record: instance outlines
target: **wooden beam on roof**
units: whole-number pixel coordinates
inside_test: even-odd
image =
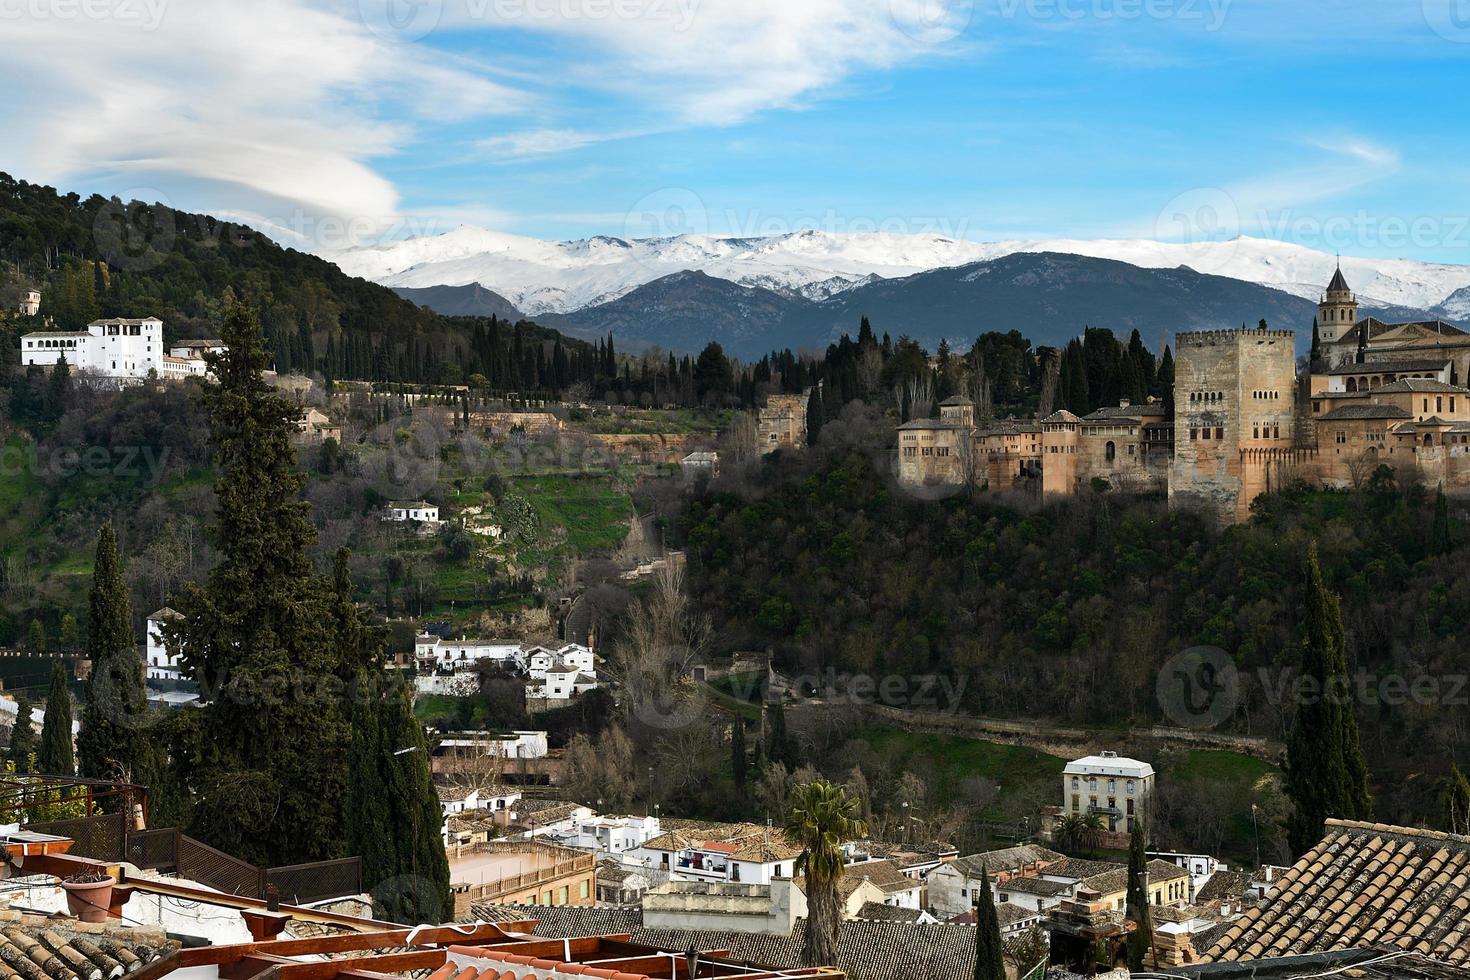
[[[505,933],[500,924],[483,923],[467,927],[446,926],[418,929],[399,927],[391,930],[341,934],[295,939],[280,939],[220,946],[199,947],[179,950],[180,966],[220,965],[238,962],[248,956],[276,956],[317,955],[405,947],[412,934],[414,946],[445,945],[472,943],[515,943]]]

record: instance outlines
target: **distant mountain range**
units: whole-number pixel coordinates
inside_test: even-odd
[[[1088,325],[1139,330],[1153,346],[1166,331],[1267,321],[1305,331],[1337,260],[1330,255],[1288,243],[1249,238],[1194,244],[1123,240],[1065,240],[980,243],[934,235],[836,234],[810,231],[754,239],[691,235],[637,240],[603,237],[555,243],[463,226],[445,234],[335,252],[327,256],[348,272],[392,286],[400,295],[445,314],[523,315],[577,336],[614,332],[626,347],[643,343],[693,351],[712,338],[745,357],[777,347],[822,346],[868,314],[880,331],[910,334],[932,345],[942,336],[960,345],[986,329],[1018,329],[1039,343],[1061,343]],[[1366,312],[1388,319],[1470,319],[1470,266],[1344,257],[1342,267]]]

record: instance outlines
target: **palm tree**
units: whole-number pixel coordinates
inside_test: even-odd
[[[1096,813],[1088,813],[1082,820],[1082,834],[1078,843],[1086,851],[1089,857],[1095,857],[1100,846],[1105,827],[1101,817]]]
[[[804,849],[796,864],[796,872],[805,875],[809,911],[806,926],[806,959],[809,966],[832,966],[836,961],[836,942],[842,919],[838,883],[844,871],[843,843],[865,836],[868,830],[859,816],[859,802],[847,796],[845,789],[823,779],[796,787],[792,794],[791,804],[785,819],[784,831],[788,840]]]

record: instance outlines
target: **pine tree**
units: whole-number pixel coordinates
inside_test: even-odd
[[[1129,971],[1139,972],[1145,967],[1145,958],[1152,946],[1152,931],[1147,890],[1147,880],[1146,833],[1142,823],[1137,822],[1130,836],[1125,919],[1134,923],[1134,928],[1127,936],[1127,955]]]
[[[1318,319],[1314,315],[1312,323],[1312,327],[1311,342],[1309,356],[1309,367],[1315,369],[1321,364],[1321,345]]]
[[[305,477],[296,468],[292,443],[300,408],[276,394],[260,375],[268,360],[255,312],[227,297],[221,337],[228,351],[210,359],[218,381],[201,390],[216,467],[217,539],[222,555],[203,586],[189,586],[179,603],[183,616],[165,627],[165,640],[177,644],[208,701],[200,716],[202,752],[192,771],[195,801],[190,832],[231,855],[260,864],[275,865],[330,858],[345,853],[343,828],[349,722],[336,685],[355,671],[348,640],[338,634],[330,584],[316,572],[308,552],[316,537],[299,494]]]
[[[42,730],[35,768],[41,773],[71,777],[75,775],[72,732],[73,714],[65,667],[60,657],[53,659]]]
[[[47,649],[47,635],[44,623],[40,618],[33,618],[30,623],[28,630],[28,644],[32,652],[39,655],[44,654]]]
[[[982,876],[976,903],[976,938],[974,980],[1005,980],[1004,951],[996,909],[987,868],[982,863]]]
[[[1361,749],[1351,696],[1352,690],[1346,667],[1345,638],[1338,599],[1324,584],[1315,544],[1311,546],[1307,557],[1305,597],[1306,637],[1302,650],[1302,698],[1287,747],[1286,792],[1295,805],[1288,827],[1288,838],[1294,854],[1303,854],[1322,839],[1325,820],[1330,817],[1354,820],[1368,819],[1372,808],[1366,765]]]
[[[152,758],[155,741],[147,731],[147,702],[143,665],[134,636],[125,574],[113,526],[105,523],[98,535],[89,610],[88,655],[93,666],[85,690],[80,729],[77,741],[80,772],[86,778],[146,783],[154,770],[144,757]]]
[[[1470,835],[1470,781],[1456,765],[1452,765],[1451,772],[1447,778],[1444,794],[1444,829],[1451,833],[1462,835]]]
[[[12,730],[6,758],[16,773],[28,773],[32,771],[33,760],[36,750],[36,735],[31,721],[32,703],[29,697],[22,692],[16,695],[17,716],[15,725]]]

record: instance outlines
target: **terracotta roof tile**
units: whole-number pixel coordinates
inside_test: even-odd
[[[1326,837],[1281,877],[1273,897],[1231,924],[1203,954],[1205,963],[1381,946],[1425,953],[1457,965],[1470,964],[1470,947],[1463,941],[1470,928],[1470,838],[1410,828],[1331,820]]]

